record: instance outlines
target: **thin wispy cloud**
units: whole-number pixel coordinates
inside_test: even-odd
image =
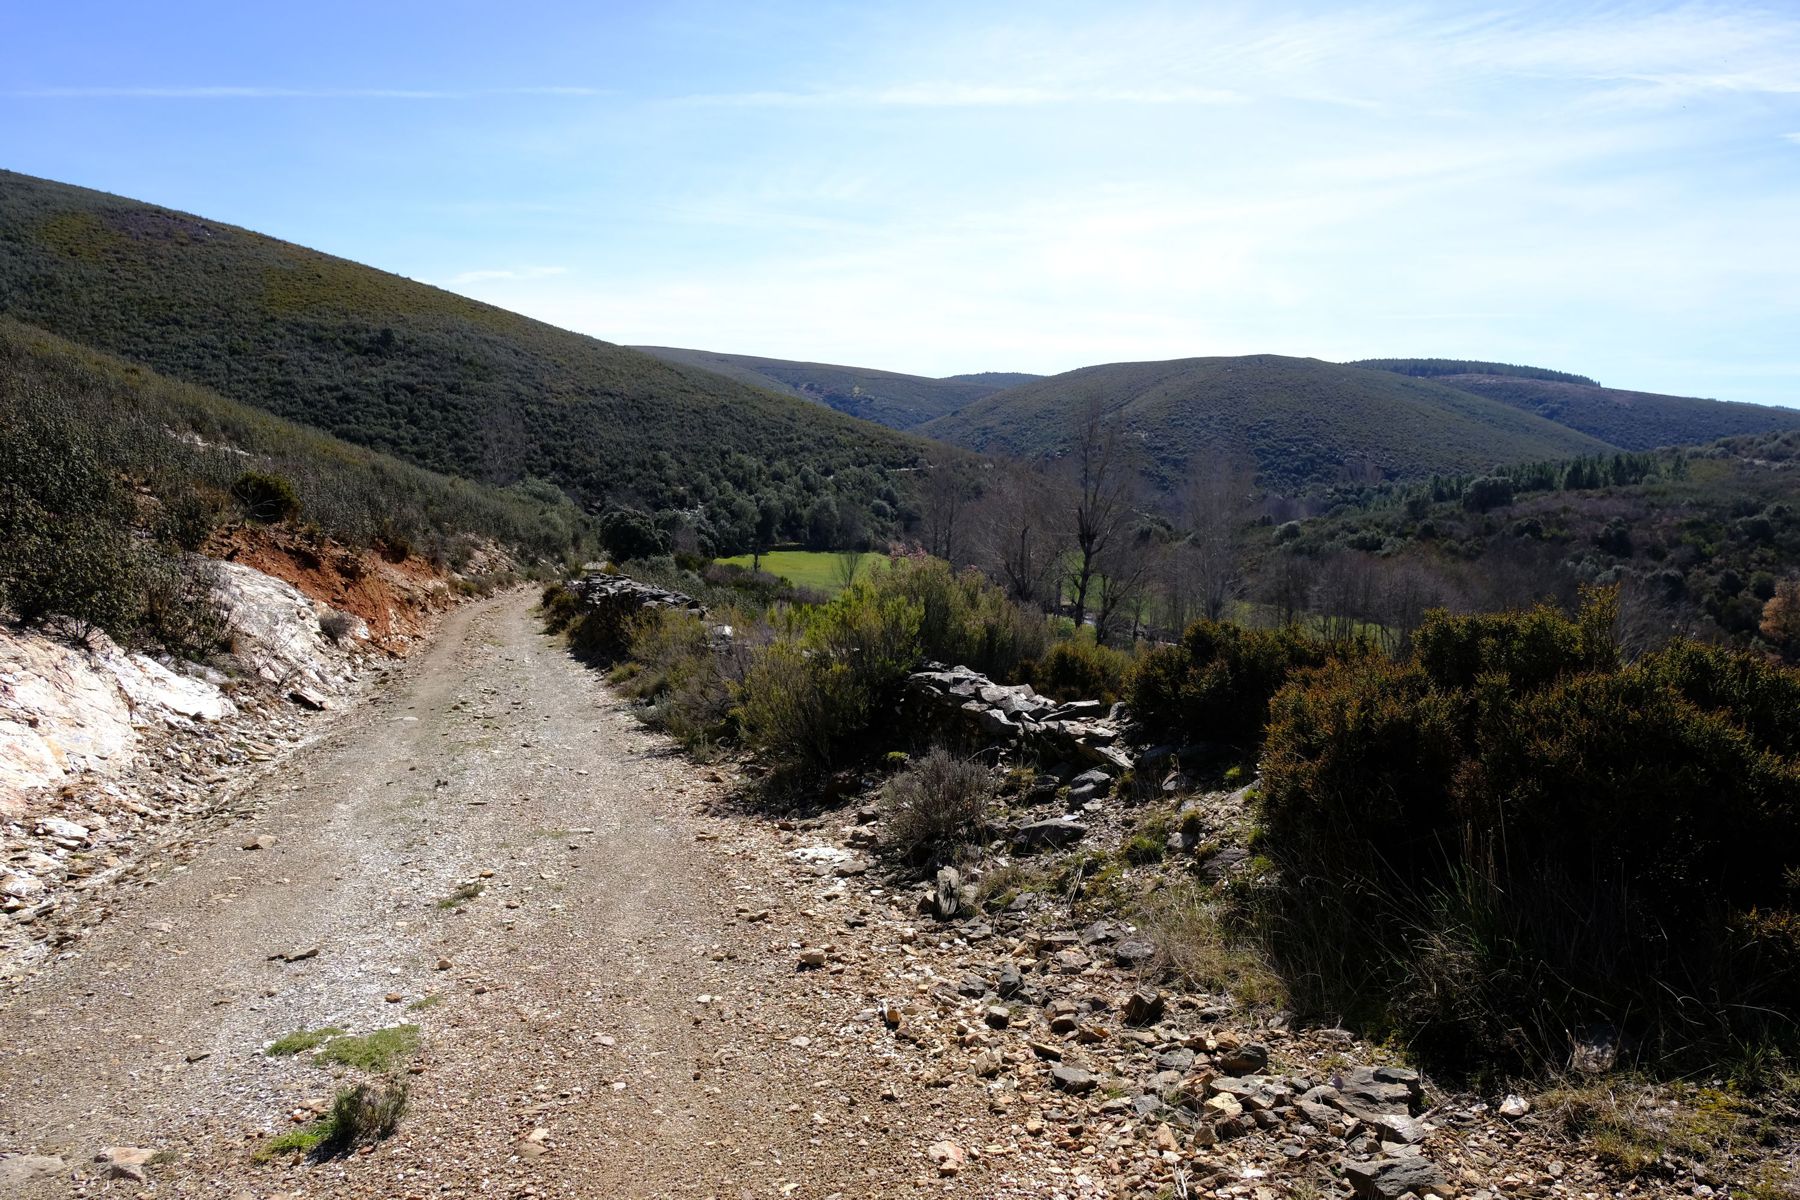
[[[1070,88],[945,82],[918,82],[879,88],[843,88],[808,91],[757,91],[692,95],[677,98],[677,104],[748,108],[879,107],[912,108],[1008,108],[1084,104],[1161,105],[1213,105],[1243,103],[1248,97],[1230,89],[1189,86]]]
[[[7,90],[0,94],[14,99],[102,99],[193,100],[261,99],[382,100],[465,100],[506,96],[537,96],[594,97],[608,94],[608,89],[579,86],[536,86],[460,90],[377,88],[347,88],[210,85],[206,86],[81,86]]]

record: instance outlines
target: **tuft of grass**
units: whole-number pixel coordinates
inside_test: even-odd
[[[377,1030],[367,1035],[334,1037],[317,1052],[315,1062],[322,1064],[340,1064],[372,1073],[385,1073],[399,1060],[411,1057],[419,1049],[420,1027],[415,1024],[402,1024]]]
[[[311,1124],[267,1139],[253,1154],[254,1161],[263,1162],[284,1154],[297,1153],[323,1158],[347,1152],[360,1145],[372,1144],[392,1135],[408,1106],[408,1087],[403,1081],[389,1079],[379,1085],[360,1083],[339,1091],[326,1115]]]
[[[475,882],[466,882],[458,886],[453,892],[437,901],[437,907],[444,909],[460,907],[478,897],[485,891],[485,885]]]
[[[347,1031],[337,1027],[326,1027],[314,1030],[298,1030],[277,1039],[266,1048],[264,1052],[269,1057],[286,1057],[314,1049],[334,1038],[344,1036]]]
[[[432,993],[412,1002],[406,1006],[408,1011],[421,1011],[437,1007],[445,1001],[442,993]]]
[[[1276,1007],[1288,1002],[1283,983],[1258,950],[1245,940],[1232,935],[1220,918],[1217,903],[1191,887],[1165,892],[1147,915],[1146,928],[1174,974],[1188,984],[1213,992],[1228,992],[1238,1000],[1253,1007]]]

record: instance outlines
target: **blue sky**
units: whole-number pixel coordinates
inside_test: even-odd
[[[58,3],[0,4],[0,165],[198,212],[421,279],[615,341],[683,345],[938,374],[989,369],[1052,372],[1097,362],[1267,351],[1338,359],[1376,355],[1483,357],[1577,370],[1616,385],[1800,406],[1800,5],[1565,3],[1539,5],[732,3]]]

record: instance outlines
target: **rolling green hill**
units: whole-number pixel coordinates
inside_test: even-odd
[[[503,485],[534,476],[552,481],[590,510],[617,504],[686,515],[719,550],[743,549],[763,513],[772,513],[776,537],[803,537],[852,510],[879,532],[894,527],[904,506],[891,471],[918,464],[927,452],[922,442],[797,400],[570,332],[441,290],[238,228],[129,199],[0,171],[0,313],[432,470]]]
[[[668,362],[704,369],[742,382],[818,402],[843,413],[906,431],[1000,390],[1037,377],[1014,373],[991,373],[936,379],[873,369],[658,346],[633,347]]]
[[[1426,380],[1307,359],[1257,355],[1094,366],[1011,388],[923,426],[919,431],[975,450],[1024,457],[1054,456],[1067,451],[1089,403],[1116,417],[1143,453],[1148,474],[1161,486],[1174,486],[1190,463],[1209,453],[1254,462],[1263,485],[1290,492],[1339,481],[1421,476],[1436,472],[1479,470],[1501,463],[1598,453],[1612,446],[1503,403]]]
[[[1438,377],[1437,383],[1509,404],[1628,450],[1706,443],[1724,437],[1800,429],[1800,410],[1746,403],[1628,391],[1569,381],[1490,374],[1463,374]]]

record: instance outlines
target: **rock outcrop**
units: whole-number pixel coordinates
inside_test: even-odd
[[[587,608],[598,610],[614,610],[630,614],[646,608],[657,608],[687,611],[702,617],[706,610],[700,602],[684,594],[643,582],[624,575],[612,574],[593,569],[565,585]]]
[[[39,632],[0,630],[0,816],[24,813],[31,792],[56,786],[75,776],[112,779],[129,765],[147,728],[177,729],[222,721],[237,713],[228,674],[195,664],[160,662],[142,653],[128,652],[99,632],[82,645],[69,644]],[[232,654],[243,675],[262,680],[316,708],[351,685],[355,677],[354,652],[324,635],[320,622],[335,611],[306,597],[293,586],[239,563],[219,563],[215,596],[226,616]]]
[[[1047,759],[1090,763],[1110,777],[1132,765],[1114,711],[1099,701],[1059,702],[1035,692],[1029,685],[1002,685],[967,667],[929,663],[906,680],[902,702],[905,715],[932,728],[957,735],[1021,748]]]

